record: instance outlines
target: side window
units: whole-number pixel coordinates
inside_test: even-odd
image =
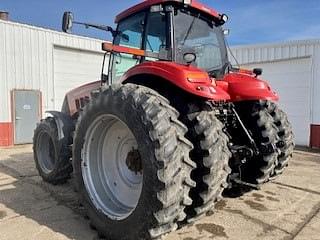
[[[139,13],[120,22],[118,26],[118,30],[120,33],[115,37],[114,42],[115,45],[125,46],[140,49],[142,46],[142,37],[145,17],[145,13]]]
[[[116,36],[114,40],[114,44],[127,47],[141,49],[142,47],[143,32],[145,17],[145,13],[139,13],[120,22],[117,29],[121,33]],[[119,81],[122,76],[131,68],[139,63],[139,59],[135,58],[133,54],[114,53],[111,59],[112,66],[110,74],[113,83]]]
[[[118,82],[125,73],[131,68],[138,64],[139,64],[140,60],[136,58],[131,54],[119,53],[113,53],[112,56],[112,69],[111,67],[112,82],[114,83]]]
[[[167,35],[166,27],[167,29],[166,19],[166,15],[160,12],[154,12],[156,13],[151,13],[149,14],[147,31],[146,44],[146,50],[151,52],[158,53],[162,51],[162,50],[166,50],[167,46]]]

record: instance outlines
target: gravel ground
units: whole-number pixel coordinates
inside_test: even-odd
[[[275,240],[280,239],[287,240],[291,239],[302,240],[320,240],[320,154],[301,151],[296,151],[290,166],[285,173],[274,182],[264,185],[260,191],[253,191],[238,198],[225,198],[218,204],[215,212],[203,218],[194,224],[185,227],[165,237],[165,240],[230,239],[270,239]],[[0,149],[0,240],[67,240],[71,239],[80,240],[99,240],[97,233],[89,227],[88,221],[84,216],[84,209],[80,206],[72,186],[72,178],[68,183],[61,186],[52,186],[43,182],[37,174],[34,165],[31,146],[27,145],[8,149]]]

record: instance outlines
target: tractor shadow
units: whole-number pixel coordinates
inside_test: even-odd
[[[0,239],[17,239],[20,235],[30,239],[34,239],[36,235],[40,234],[49,240],[56,233],[63,235],[70,239],[81,240],[96,240],[100,239],[95,231],[90,228],[88,219],[86,217],[84,209],[80,204],[78,200],[77,194],[74,190],[71,178],[65,185],[53,186],[44,182],[38,175],[34,165],[32,153],[28,152],[3,156],[0,149],[0,230]],[[27,222],[35,222],[39,224],[24,224]],[[45,230],[37,225],[49,228]]]
[[[237,185],[239,186],[235,186],[229,189],[225,189],[222,194],[224,198],[238,198],[246,194],[255,190],[255,189],[252,188],[247,186],[241,186]]]

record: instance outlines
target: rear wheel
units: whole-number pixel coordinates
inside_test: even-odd
[[[50,117],[40,122],[34,133],[33,144],[34,158],[37,170],[44,181],[48,182],[52,184],[61,184],[67,181],[70,177],[72,170],[72,165],[70,160],[71,156],[71,152],[67,138],[61,139],[59,141],[57,127],[54,118]]]
[[[272,117],[273,117],[275,125],[277,126],[277,133],[281,142],[278,146],[280,153],[278,157],[278,161],[276,162],[274,170],[272,174],[271,173],[272,178],[274,178],[279,175],[282,174],[286,167],[287,167],[292,156],[295,144],[294,143],[294,136],[293,132],[292,127],[285,112],[280,109],[275,103],[271,102],[267,102],[268,110]]]
[[[236,108],[242,120],[246,127],[250,132],[259,150],[259,154],[255,156],[241,166],[240,176],[242,180],[254,184],[262,184],[268,182],[273,171],[278,158],[278,152],[276,147],[279,138],[277,134],[278,132],[276,127],[274,123],[273,117],[269,113],[265,101],[259,101],[255,102],[243,102],[236,104]]]
[[[178,113],[171,108],[166,100],[155,92],[147,88],[131,84],[113,86],[104,91],[85,108],[80,116],[76,131],[74,143],[74,159],[75,179],[83,205],[85,206],[92,225],[98,230],[99,234],[110,239],[135,239],[153,239],[176,229],[178,222],[185,218],[184,208],[192,202],[188,196],[189,188],[195,184],[190,178],[190,172],[194,166],[188,155],[193,145],[183,136],[186,131],[184,125],[177,120]]]
[[[194,148],[191,152],[190,156],[197,166],[191,173],[191,178],[196,182],[196,186],[191,189],[189,194],[193,201],[192,205],[186,208],[187,218],[187,222],[192,222],[214,208],[214,204],[222,198],[221,194],[228,185],[227,182],[227,178],[231,171],[231,170],[228,164],[231,154],[228,148],[228,138],[223,131],[223,124],[215,117],[215,113],[209,107],[208,110],[203,110],[193,104],[189,104],[188,114],[183,118],[183,122],[188,126],[187,138],[193,143]]]

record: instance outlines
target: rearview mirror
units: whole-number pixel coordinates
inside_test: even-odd
[[[72,12],[64,12],[63,16],[62,27],[63,32],[67,33],[71,33],[72,32],[73,20],[74,19],[73,14]]]
[[[188,64],[190,64],[194,62],[195,62],[197,57],[195,53],[185,53],[183,56],[184,61]]]

